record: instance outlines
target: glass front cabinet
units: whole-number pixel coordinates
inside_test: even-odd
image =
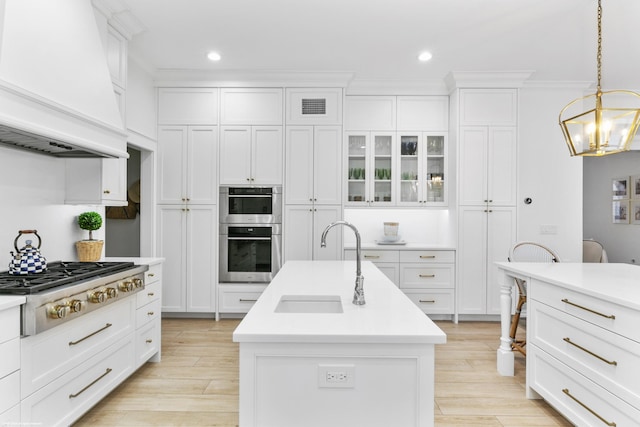
[[[346,204],[352,206],[444,206],[447,202],[446,182],[447,174],[447,135],[443,133],[417,132],[413,133],[407,132],[348,132],[346,136],[348,156],[346,175],[348,179],[347,199]]]

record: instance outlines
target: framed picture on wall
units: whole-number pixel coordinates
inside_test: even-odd
[[[631,223],[634,224],[640,225],[640,200],[632,200],[630,204],[630,207]]]
[[[634,199],[640,199],[640,175],[634,175],[630,177],[630,182],[631,198]]]
[[[629,200],[613,200],[612,203],[612,219],[613,223],[628,224],[629,222]]]
[[[614,178],[612,181],[612,197],[614,200],[623,199],[630,199],[629,192],[629,178],[627,177],[625,178]]]

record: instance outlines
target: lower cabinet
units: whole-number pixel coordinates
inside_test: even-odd
[[[320,248],[321,235],[324,229],[331,223],[341,219],[342,211],[341,206],[325,205],[288,205],[285,210],[284,231],[284,261],[297,260],[341,260],[342,234],[342,228],[338,227],[332,229],[326,240],[326,247]]]
[[[161,336],[161,309],[162,287],[162,264],[154,264],[149,266],[149,270],[145,274],[145,289],[137,294],[136,307],[136,348],[135,350],[136,360],[135,364],[136,368],[140,366],[147,361],[160,362]]]
[[[218,312],[222,314],[247,313],[257,300],[267,286],[267,284],[260,284],[220,283],[218,286]]]
[[[0,425],[20,425],[20,396],[17,392],[20,388],[20,306],[16,306],[4,310],[0,310],[0,323],[2,327],[0,331]]]
[[[372,261],[388,277],[423,311],[428,314],[455,315],[455,250],[381,249],[362,249],[362,261]],[[356,260],[356,249],[346,249],[345,254],[345,260]]]

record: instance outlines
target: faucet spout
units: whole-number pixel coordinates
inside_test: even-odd
[[[358,305],[365,305],[364,291],[363,288],[364,278],[361,272],[361,242],[360,233],[354,225],[345,221],[336,221],[329,224],[322,233],[321,238],[321,247],[326,247],[326,237],[329,230],[334,227],[340,225],[348,227],[352,229],[356,238],[356,277],[353,304]]]

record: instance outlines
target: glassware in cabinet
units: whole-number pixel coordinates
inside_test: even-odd
[[[393,202],[392,195],[392,179],[394,171],[393,162],[393,139],[391,135],[373,135],[373,154],[374,176],[372,177],[373,187],[373,202],[386,204]]]
[[[348,135],[348,200],[355,202],[362,202],[366,201],[367,152],[366,146],[367,144],[367,135]]]
[[[426,135],[427,159],[426,177],[427,183],[427,193],[426,202],[444,202],[445,168],[445,139],[443,135]]]
[[[418,180],[420,166],[419,157],[422,150],[420,144],[420,135],[400,135],[400,192],[399,197],[401,203],[415,203],[419,202],[419,192],[420,188]]]

